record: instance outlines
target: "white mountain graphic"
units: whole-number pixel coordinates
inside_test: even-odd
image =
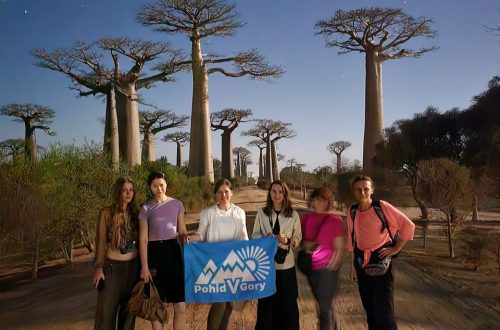
[[[215,264],[212,260],[213,259],[209,259],[209,260],[204,268],[202,273],[199,276],[196,282],[196,284],[200,284],[202,285],[209,284],[214,274],[217,270],[217,266]]]
[[[238,278],[242,279],[243,282],[254,281],[256,280],[248,268],[247,264],[242,261],[232,250],[228,255],[216,274],[213,279],[211,283],[226,283],[225,279],[233,280]]]

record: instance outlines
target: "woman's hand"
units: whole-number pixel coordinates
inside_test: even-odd
[[[288,244],[289,240],[285,235],[286,234],[279,234],[274,236],[278,239],[278,242],[284,245]]]
[[[142,280],[146,283],[150,283],[149,282],[151,278],[151,274],[149,268],[143,268],[142,267],[140,276]]]
[[[92,281],[95,288],[97,288],[99,282],[102,278],[104,281],[105,277],[102,267],[98,267],[94,269]]]

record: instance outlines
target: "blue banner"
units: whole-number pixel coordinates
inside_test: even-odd
[[[222,302],[246,300],[252,300],[269,296],[276,292],[275,283],[274,257],[277,247],[277,240],[273,237],[265,237],[260,239],[225,242],[208,243],[192,242],[184,245],[185,301],[190,302],[204,303],[213,302]]]

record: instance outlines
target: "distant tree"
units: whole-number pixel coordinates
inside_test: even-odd
[[[239,148],[234,148],[234,153],[238,155],[237,156],[238,161],[237,168],[239,168],[239,175],[242,176],[247,177],[248,175],[247,166],[252,164],[253,163],[251,159],[251,152],[247,149],[243,147],[237,147]]]
[[[142,157],[149,162],[156,161],[156,143],[155,138],[156,134],[167,129],[186,126],[190,116],[182,115],[178,115],[169,110],[157,110],[153,112],[141,111],[139,113],[140,130],[144,135],[142,153]]]
[[[0,107],[0,115],[15,117],[14,121],[24,123],[25,129],[24,149],[26,158],[33,162],[37,160],[37,146],[35,132],[37,130],[42,130],[52,137],[55,133],[50,130],[49,124],[51,124],[56,112],[48,107],[35,104],[29,104],[11,104]]]
[[[24,148],[25,140],[24,140],[20,138],[16,139],[8,139],[1,142],[0,143],[0,148],[2,151],[2,155],[4,155],[7,157],[11,156],[13,160],[17,158],[21,155],[24,154]],[[37,149],[41,147],[39,146],[38,145]]]
[[[342,156],[341,158],[342,153],[352,145],[349,141],[337,141],[332,143],[327,146],[327,150],[336,155],[336,170],[337,174],[342,172]]]
[[[321,185],[329,184],[330,185],[334,179],[334,174],[331,167],[326,165],[322,166],[320,166],[314,169],[313,172],[316,178]]]
[[[400,47],[410,40],[419,37],[432,38],[436,36],[437,32],[431,28],[432,20],[424,17],[414,18],[406,14],[400,8],[381,8],[373,7],[347,11],[339,9],[331,18],[318,21],[315,26],[316,35],[323,35],[326,40],[326,47],[340,47],[339,54],[343,54],[351,52],[358,52],[365,53],[365,123],[363,157],[363,172],[369,175],[373,172],[372,160],[375,156],[376,145],[383,140],[383,107],[382,84],[382,63],[387,60],[409,57],[418,57],[427,52],[437,49],[437,47],[424,47],[418,50],[405,49]]]
[[[104,145],[105,151],[110,151],[113,163],[117,164],[120,156],[132,165],[141,164],[141,154],[138,106],[139,97],[137,91],[142,88],[149,88],[156,82],[173,80],[171,76],[177,72],[186,68],[182,52],[171,49],[168,43],[144,41],[128,38],[102,38],[96,42],[91,43],[77,42],[73,48],[50,51],[43,49],[35,49],[32,53],[37,60],[35,65],[65,74],[74,82],[72,89],[77,90],[80,96],[85,96],[101,94],[106,95],[106,107]],[[152,68],[159,72],[148,76],[143,75],[145,65],[153,61],[158,61],[166,54],[171,55],[168,59],[158,63]],[[122,71],[120,64],[120,56],[132,62],[131,68],[127,71]],[[113,66],[110,70],[103,63],[103,51],[110,54]]]
[[[462,222],[458,220],[457,208],[464,204],[467,194],[467,187],[469,183],[470,170],[449,159],[443,158],[435,158],[428,160],[421,160],[418,164],[420,179],[420,187],[424,193],[424,195],[433,206],[437,208],[445,214],[447,222],[447,234],[450,258],[454,258],[455,254],[453,242],[453,236],[456,230]]]
[[[167,142],[170,141],[175,142],[177,147],[177,151],[176,164],[177,167],[181,167],[183,163],[182,151],[182,147],[185,143],[189,141],[189,133],[187,132],[176,132],[174,133],[168,134],[164,136],[163,141]]]
[[[208,76],[214,73],[219,73],[229,77],[249,76],[258,79],[278,78],[283,72],[282,67],[269,65],[264,61],[264,57],[255,49],[245,52],[241,52],[229,57],[223,57],[212,54],[203,54],[201,43],[203,39],[212,36],[231,36],[244,24],[238,21],[239,15],[235,9],[235,5],[231,4],[224,0],[201,0],[193,1],[161,0],[143,7],[137,15],[138,22],[146,26],[153,26],[157,31],[171,34],[182,33],[190,37],[191,45],[191,62],[193,78],[193,97],[192,101],[189,176],[206,176],[212,183],[214,180],[211,145]],[[223,67],[215,67],[207,68],[207,65],[212,64],[220,65],[226,63],[232,63],[235,71],[230,71]]]
[[[276,148],[277,141],[282,138],[292,138],[296,136],[295,132],[289,128],[292,124],[279,121],[267,120],[260,119],[255,127],[249,130],[242,132],[242,136],[251,136],[256,137],[266,143],[266,158],[265,163],[264,178],[271,181],[279,179]]]
[[[222,139],[222,177],[230,179],[234,177],[234,170],[232,167],[231,157],[232,153],[232,141],[231,136],[233,131],[238,127],[241,122],[247,122],[252,115],[252,111],[248,109],[239,109],[227,108],[218,112],[212,113],[210,117],[212,131],[220,130],[224,131],[221,135]]]
[[[264,141],[260,140],[253,140],[247,144],[249,145],[247,146],[254,146],[258,148],[259,150],[259,162],[258,160],[259,167],[258,178],[261,179],[264,177],[264,165],[263,148],[264,150],[266,146]]]

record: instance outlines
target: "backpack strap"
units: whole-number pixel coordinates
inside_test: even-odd
[[[381,232],[383,232],[385,228],[386,229],[387,229],[389,236],[391,239],[391,241],[394,241],[394,238],[389,228],[388,223],[384,214],[381,207],[380,200],[372,200],[372,208],[373,206],[375,212],[380,220],[382,224]],[[351,238],[354,245],[355,245],[354,232],[354,223],[356,212],[359,207],[359,204],[355,204],[351,206],[349,210],[353,224],[353,228],[351,234]]]

